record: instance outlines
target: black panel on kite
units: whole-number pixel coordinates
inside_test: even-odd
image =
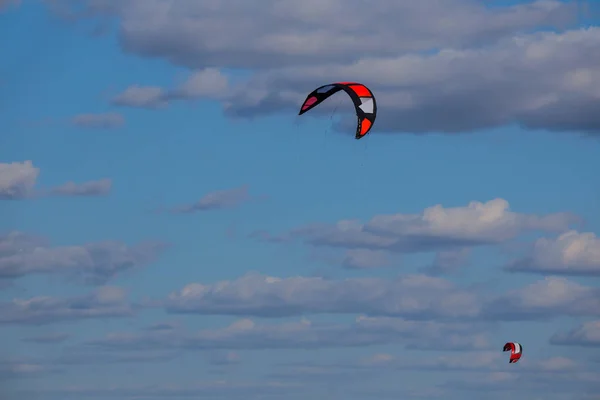
[[[354,103],[358,120],[355,138],[360,139],[369,133],[375,121],[377,112],[377,107],[375,98],[370,89],[360,83],[350,82],[338,82],[319,87],[309,94],[300,109],[299,116],[312,109],[334,94],[342,90],[348,94]]]

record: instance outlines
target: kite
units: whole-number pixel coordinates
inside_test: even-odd
[[[523,349],[521,344],[516,342],[509,342],[504,345],[503,352],[510,351],[511,351],[509,362],[510,363],[516,363],[521,358],[522,352]]]
[[[334,94],[342,90],[346,92],[353,101],[356,111],[357,119],[358,117],[355,139],[361,139],[370,131],[376,118],[377,110],[376,100],[370,89],[360,83],[350,82],[338,82],[319,87],[309,94],[303,104],[298,115],[301,115],[312,109]]]

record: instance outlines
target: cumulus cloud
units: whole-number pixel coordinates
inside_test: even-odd
[[[569,346],[598,347],[600,347],[600,320],[594,320],[585,322],[577,327],[565,333],[558,333],[552,336],[550,342],[551,344]]]
[[[509,264],[506,269],[513,272],[528,272],[561,275],[577,275],[600,276],[600,239],[592,232],[581,233],[572,230],[565,233],[556,238],[541,238],[536,241],[530,254]]]
[[[483,321],[506,320],[518,321],[554,318],[562,315],[600,316],[600,290],[557,277],[547,277],[534,283],[513,289],[503,294],[485,294],[468,287],[460,287],[443,278],[424,275],[404,275],[394,279],[360,278],[337,280],[314,277],[297,277],[279,278],[250,273],[235,280],[217,282],[213,284],[192,283],[171,294],[163,304],[168,312],[185,314],[253,316],[274,318],[300,315],[332,313],[337,314],[365,314],[375,316],[398,316],[414,320],[458,320]]]
[[[68,321],[95,318],[124,317],[132,316],[135,312],[126,299],[126,294],[121,288],[106,286],[97,289],[89,295],[67,298],[60,298],[41,296],[24,299],[14,299],[8,302],[0,302],[0,324],[42,325]]]
[[[470,291],[458,288],[447,280],[421,275],[410,275],[393,279],[360,278],[335,281],[317,277],[301,277],[279,278],[250,273],[233,281],[224,281],[209,285],[193,283],[170,295],[165,305],[168,311],[174,313],[253,315],[267,317],[277,317],[299,315],[310,313],[362,313],[373,315],[406,316],[418,319],[438,317],[472,317],[478,314],[480,307],[479,298]]]
[[[30,196],[38,178],[40,171],[40,169],[34,166],[31,160],[20,162],[0,163],[0,199],[21,199]]]
[[[133,85],[127,88],[121,93],[115,96],[112,100],[113,105],[122,106],[135,107],[153,109],[163,108],[173,101],[182,100],[192,100],[205,98],[220,99],[224,99],[228,97],[229,84],[228,78],[217,69],[213,68],[208,68],[193,72],[185,82],[177,87],[172,89],[166,89],[158,87],[148,86]]]
[[[72,182],[68,182],[55,188],[51,189],[51,193],[55,195],[70,196],[101,196],[108,195],[112,188],[112,179],[102,179],[95,181],[90,181],[79,184]]]
[[[79,183],[69,182],[50,189],[36,190],[37,181],[40,174],[40,168],[34,166],[31,160],[20,162],[0,163],[0,200],[17,200],[35,197],[52,196],[94,196],[105,195],[109,193],[113,182],[109,179],[104,179]]]
[[[485,306],[482,314],[492,318],[515,320],[524,319],[546,318],[558,315],[581,316],[600,316],[600,289],[581,285],[560,277],[546,277],[544,279],[511,291],[495,299]]]
[[[71,124],[75,126],[84,128],[103,129],[111,129],[121,127],[125,124],[125,118],[121,114],[115,113],[102,113],[98,114],[82,114],[74,116],[71,120]]]
[[[523,233],[539,231],[548,232],[562,232],[581,220],[570,213],[558,213],[541,216],[519,213],[511,211],[508,202],[503,199],[496,199],[483,203],[474,201],[465,207],[445,208],[441,205],[430,207],[418,214],[377,215],[365,223],[355,220],[345,220],[332,224],[314,224],[294,229],[278,239],[301,239],[312,245],[346,248],[359,248],[375,250],[387,250],[397,252],[423,252],[439,250],[447,250],[473,246],[497,244],[514,238]]]
[[[217,96],[231,116],[257,116],[280,111],[293,112],[310,90],[324,83],[350,79],[369,84],[379,99],[379,115],[375,130],[393,132],[450,132],[469,131],[514,123],[537,129],[598,132],[600,124],[596,111],[600,97],[597,76],[600,72],[600,28],[565,30],[576,25],[578,10],[576,2],[541,0],[506,6],[488,7],[485,2],[474,0],[437,0],[407,1],[373,0],[365,11],[357,0],[344,1],[334,0],[303,2],[265,0],[257,7],[238,0],[233,4],[196,3],[151,0],[144,2],[125,0],[117,4],[108,0],[86,1],[79,15],[83,18],[102,16],[116,17],[119,25],[119,38],[124,51],[144,56],[164,59],[200,72],[220,68],[239,68],[255,72],[248,80],[229,88],[229,97]],[[169,93],[183,99],[170,89],[137,87],[137,101],[114,100],[118,103],[146,107],[166,104]],[[226,79],[212,79],[210,86],[219,86]],[[353,16],[358,7],[361,11],[360,21]],[[201,90],[203,94],[214,96],[213,90]]]
[[[475,0],[425,0],[418,3],[407,1],[374,0],[359,20],[354,17],[355,10],[363,5],[357,0],[344,1],[332,0],[299,4],[290,0],[280,1],[268,0],[257,6],[239,0],[225,4],[207,2],[145,1],[128,0],[117,3],[107,0],[84,1],[85,8],[80,13],[81,17],[107,15],[119,17],[121,44],[126,51],[149,57],[162,58],[193,69],[218,66],[237,68],[269,68],[291,64],[309,64],[317,62],[354,62],[364,57],[379,57],[444,47],[462,47],[494,41],[521,31],[528,31],[542,24],[556,27],[576,20],[575,7],[556,1],[542,1],[492,9]]]
[[[176,213],[189,213],[235,207],[250,200],[248,186],[245,185],[237,188],[215,191],[207,194],[198,201],[192,204],[175,207],[172,211]]]
[[[164,243],[154,242],[144,242],[131,246],[115,241],[94,242],[81,245],[53,247],[44,239],[19,232],[12,232],[0,236],[0,279],[13,279],[32,274],[49,274],[53,273],[80,276],[87,282],[93,284],[104,284],[118,275],[132,269],[143,267],[156,260],[167,247]]]
[[[574,130],[598,133],[600,122],[592,111],[598,105],[597,66],[600,61],[596,55],[591,56],[587,49],[600,47],[600,27],[561,33],[539,33],[507,39],[482,49],[444,49],[434,54],[424,55],[411,54],[385,58],[365,58],[356,62],[342,65],[320,65],[309,67],[291,67],[256,74],[226,105],[227,114],[234,116],[254,116],[283,111],[290,112],[297,109],[305,94],[320,84],[340,80],[340,77],[351,77],[368,85],[378,98],[378,118],[375,129],[384,132],[442,132],[451,133],[472,131],[515,123],[534,129],[565,131]]]
[[[228,85],[228,79],[218,69],[210,68],[197,71],[190,76],[187,81],[171,94],[176,97],[187,98],[199,98],[204,97],[219,98],[220,96],[227,95]]]

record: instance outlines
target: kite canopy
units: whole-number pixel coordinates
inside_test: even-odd
[[[504,345],[503,352],[509,351],[511,352],[510,356],[509,363],[516,363],[521,358],[522,352],[523,349],[521,344],[516,342],[509,342]]]
[[[371,129],[376,118],[377,110],[376,101],[374,96],[370,89],[360,83],[350,82],[338,82],[319,87],[309,94],[303,104],[298,115],[301,115],[317,106],[331,96],[341,90],[345,91],[349,95],[353,102],[355,107],[358,120],[355,138],[360,139],[366,135]]]

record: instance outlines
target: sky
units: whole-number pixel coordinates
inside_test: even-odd
[[[431,399],[600,400],[600,114],[600,4],[592,1],[370,0],[259,1],[225,0],[0,0],[0,326],[0,394],[7,400],[345,399]],[[341,91],[301,117],[297,113],[308,93],[319,86],[338,81],[358,81],[372,88],[379,111],[371,133],[355,141],[356,117],[351,99]],[[524,354],[518,363],[509,365],[504,343],[521,342]]]

